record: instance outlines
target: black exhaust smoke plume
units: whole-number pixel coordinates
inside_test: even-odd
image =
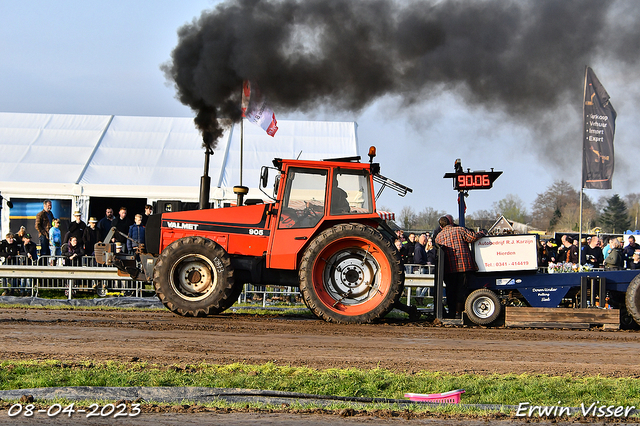
[[[557,106],[566,101],[580,99],[584,67],[598,57],[629,64],[636,60],[640,28],[638,2],[619,3],[599,0],[465,1],[318,0],[228,0],[178,30],[179,43],[172,53],[172,60],[161,66],[168,80],[175,84],[178,99],[197,113],[196,124],[203,131],[212,132],[214,142],[221,134],[218,117],[239,121],[242,80],[256,81],[275,111],[308,110],[321,106],[356,113],[383,95],[400,96],[406,105],[423,100],[443,89],[458,90],[467,102],[501,110],[517,118],[526,118]]]

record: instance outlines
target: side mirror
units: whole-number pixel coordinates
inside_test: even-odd
[[[266,188],[268,181],[268,168],[264,166],[263,166],[261,171],[260,182],[262,188]]]
[[[275,177],[274,188],[274,196],[277,196],[279,185],[281,178],[281,174],[279,174]]]

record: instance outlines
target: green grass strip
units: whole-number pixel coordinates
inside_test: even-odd
[[[49,361],[0,361],[0,386],[1,390],[69,386],[99,386],[118,387],[141,386],[184,386],[259,389],[327,395],[403,399],[405,393],[438,393],[460,388],[467,390],[461,400],[466,404],[493,404],[516,405],[522,402],[528,402],[532,405],[545,405],[578,406],[598,401],[607,405],[640,406],[640,379],[633,378],[581,377],[516,374],[500,375],[459,375],[423,371],[416,374],[399,373],[379,368],[369,370],[347,369],[318,370],[304,367],[279,366],[269,363],[261,365],[235,364],[225,365],[197,364],[166,366],[140,362],[124,363],[116,362],[94,363],[87,362],[66,363],[53,360]]]

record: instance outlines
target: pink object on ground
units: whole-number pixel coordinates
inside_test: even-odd
[[[463,389],[457,389],[449,392],[433,394],[422,394],[406,393],[404,396],[412,401],[418,401],[440,403],[460,403],[461,394],[466,391]]]

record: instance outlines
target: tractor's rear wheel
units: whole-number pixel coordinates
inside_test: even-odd
[[[238,293],[234,281],[234,271],[227,253],[220,245],[209,239],[194,236],[180,239],[175,241],[165,248],[159,257],[154,269],[154,285],[157,295],[165,306],[174,313],[184,316],[203,316],[220,313],[229,307],[234,303]]]
[[[640,275],[636,275],[631,282],[628,287],[625,296],[625,305],[627,311],[638,325],[640,325]]]
[[[337,225],[324,231],[314,239],[304,253],[299,271],[300,289],[305,303],[314,314],[327,321],[341,323],[368,323],[382,318],[392,309],[395,302],[400,299],[404,274],[397,251],[392,243],[384,238],[381,233],[372,227],[357,223]]]

